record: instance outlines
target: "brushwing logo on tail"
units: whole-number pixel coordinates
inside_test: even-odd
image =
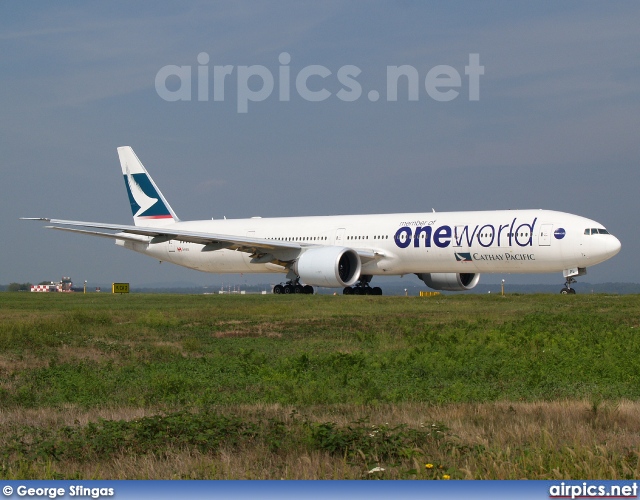
[[[154,218],[168,218],[172,217],[166,206],[160,201],[160,197],[148,178],[147,174],[143,173],[131,174],[128,168],[124,177],[132,211],[134,217]]]
[[[471,262],[472,260],[471,253],[461,253],[457,252],[454,254],[457,261],[462,262]]]

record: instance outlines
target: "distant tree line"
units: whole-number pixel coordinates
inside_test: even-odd
[[[26,291],[30,291],[32,284],[27,282],[28,283],[17,283],[13,282],[15,283],[11,283],[6,287],[6,291],[13,292]]]

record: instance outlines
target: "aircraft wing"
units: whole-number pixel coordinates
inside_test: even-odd
[[[149,227],[54,219],[48,218],[22,218],[22,220],[34,220],[47,222],[56,226],[44,226],[47,228],[101,237],[139,242],[143,241],[152,244],[162,243],[174,239],[204,245],[203,251],[213,251],[223,249],[237,250],[251,254],[255,262],[286,262],[295,260],[304,249],[321,246],[317,244],[269,240],[242,236],[218,234],[177,229],[170,226],[166,227]],[[364,261],[371,260],[383,256],[383,254],[370,250],[354,249]],[[113,233],[109,233],[59,226],[70,226],[118,231]]]

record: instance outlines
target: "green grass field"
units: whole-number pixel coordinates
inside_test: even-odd
[[[640,296],[460,295],[425,298],[317,296],[218,296],[1,293],[0,304],[0,477],[9,478],[494,478],[639,478],[640,410]],[[376,466],[386,470],[369,473]]]

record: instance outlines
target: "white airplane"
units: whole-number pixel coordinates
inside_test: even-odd
[[[165,261],[193,269],[213,273],[286,273],[287,282],[274,286],[274,293],[313,293],[313,286],[343,288],[343,294],[382,294],[381,288],[369,286],[372,277],[415,273],[428,287],[438,290],[461,291],[472,289],[479,281],[480,273],[538,273],[563,272],[565,283],[562,294],[574,293],[575,277],[586,274],[586,268],[611,258],[620,251],[621,243],[598,222],[571,214],[545,210],[524,210],[324,216],[313,217],[264,218],[180,221],[130,146],[119,147],[118,152],[134,220],[134,226],[42,218],[28,218],[54,224],[47,228],[115,239],[116,245]],[[74,226],[108,231],[91,231]]]

